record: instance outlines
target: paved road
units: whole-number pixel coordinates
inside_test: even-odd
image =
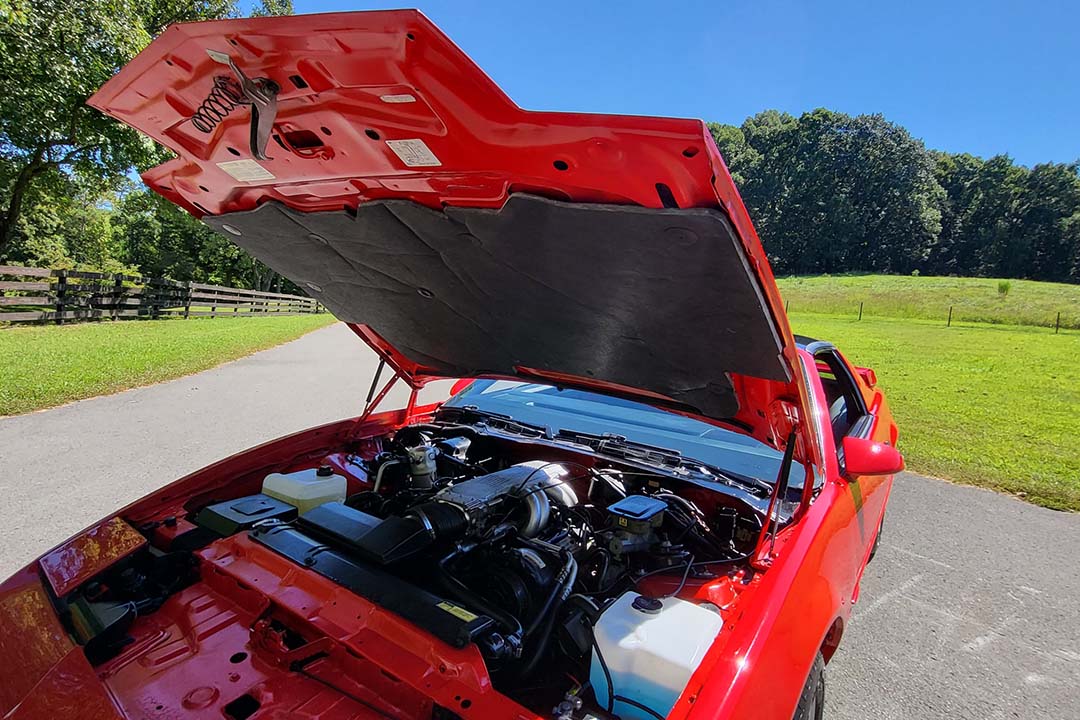
[[[906,474],[897,480],[881,550],[865,576],[859,606],[828,672],[828,716],[831,720],[997,718],[1080,719],[1080,517],[1046,510],[985,491]],[[336,325],[291,343],[191,377],[34,414],[0,420],[0,578],[7,575],[55,543],[131,499],[228,454],[294,430],[358,413],[375,362],[344,326]]]
[[[162,485],[238,451],[297,430],[360,413],[375,366],[372,355],[347,327],[337,324],[284,345],[193,376],[31,414],[0,419],[0,576],[4,577],[60,541],[108,513]]]

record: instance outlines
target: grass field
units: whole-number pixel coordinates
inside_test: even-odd
[[[108,322],[53,326],[16,327],[0,331],[0,416],[21,413],[174,378],[203,370],[298,337],[335,321],[332,315],[324,313],[274,317]]]
[[[1075,451],[1080,431],[1080,333],[1070,331],[1055,335],[1050,329],[980,325],[946,327],[941,323],[921,320],[841,317],[794,312],[790,316],[796,333],[834,341],[854,364],[873,367],[901,428],[900,446],[911,470],[1016,494],[1042,506],[1080,511],[1080,452]]]
[[[1009,279],[1009,292],[1004,295],[998,291],[998,279],[864,275],[860,276],[823,276],[784,278],[777,280],[784,300],[789,303],[791,313],[812,312],[857,318],[860,302],[864,302],[864,317],[891,317],[934,320],[945,324],[951,305],[954,321],[1052,327],[1060,311],[1062,328],[1080,328],[1080,286]]]

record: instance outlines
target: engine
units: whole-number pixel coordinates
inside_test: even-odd
[[[726,564],[746,558],[761,534],[764,497],[738,496],[734,491],[548,444],[521,442],[453,422],[406,427],[359,450],[333,453],[333,466],[312,458],[298,462],[293,471],[271,473],[244,487],[263,492],[191,506],[191,514],[142,527],[156,548],[94,582],[70,605],[76,628],[99,628],[82,639],[91,658],[102,663],[126,647],[134,615],[157,612],[170,595],[199,580],[197,554],[241,537],[320,575],[457,648],[478,647],[493,686],[519,703],[567,718],[582,718],[580,678],[588,678],[594,692],[593,717],[609,717],[619,695],[634,687],[634,675],[615,679],[605,702],[597,657],[618,662],[623,623],[654,622],[653,637],[682,638],[681,642],[709,642],[701,633],[686,633],[681,619],[697,612],[696,628],[719,626],[719,616],[707,607],[675,598],[685,586],[715,581]],[[292,647],[312,640],[288,629],[289,618],[272,616],[251,629],[280,634],[280,642],[256,642],[257,647]],[[655,659],[679,665],[672,673],[693,671],[678,664],[695,655],[689,649]],[[675,612],[663,612],[673,603],[684,603]]]
[[[685,570],[683,580],[704,574],[692,566],[694,559],[737,557],[741,551],[733,523],[724,531],[731,508],[718,509],[712,520],[692,501],[669,490],[655,475],[586,465],[572,460],[477,461],[470,437],[439,428],[406,428],[366,466],[374,481],[371,488],[349,496],[345,503],[326,503],[304,513],[293,523],[264,524],[256,528],[256,539],[389,607],[405,608],[404,595],[425,591],[424,601],[448,612],[402,611],[409,619],[456,644],[477,643],[494,671],[526,678],[552,653],[583,662],[590,650],[589,629],[604,601],[635,587],[637,577],[670,569]],[[366,584],[378,578],[384,596],[372,597]]]
[[[319,563],[340,553],[340,560],[366,569],[371,577],[388,574],[432,589],[432,604],[439,607],[445,594],[457,603],[446,613],[421,613],[409,618],[457,644],[476,641],[492,661],[519,657],[525,639],[534,633],[556,604],[568,597],[577,570],[565,520],[578,501],[568,482],[570,471],[560,463],[529,461],[453,483],[436,481],[388,495],[373,490],[350,497],[347,503],[324,503],[304,513],[293,523],[268,522],[255,527],[258,540],[319,571]],[[401,480],[413,483],[415,464],[410,459],[421,454],[410,450],[400,464],[409,471]],[[300,538],[312,538],[332,548],[309,560],[311,548]],[[338,568],[334,579],[347,584],[348,573]],[[383,581],[383,588],[397,586]]]

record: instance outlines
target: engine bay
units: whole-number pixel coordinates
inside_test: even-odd
[[[315,717],[462,718],[466,717],[665,718],[679,699],[738,602],[754,588],[756,571],[748,561],[761,539],[771,497],[768,487],[712,481],[657,465],[599,454],[585,442],[575,445],[498,431],[497,423],[469,423],[453,418],[412,425],[322,454],[236,484],[238,496],[191,499],[182,512],[137,524],[148,546],[102,571],[58,601],[63,616],[115,700],[133,716],[168,715],[167,709],[239,720],[282,712]]]

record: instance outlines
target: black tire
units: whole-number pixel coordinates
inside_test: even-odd
[[[868,563],[873,560],[878,550],[883,530],[884,516],[883,516],[880,523],[870,554],[867,561]]]
[[[816,656],[810,672],[803,689],[793,720],[823,720],[824,714],[825,690],[825,661],[820,651]]]

